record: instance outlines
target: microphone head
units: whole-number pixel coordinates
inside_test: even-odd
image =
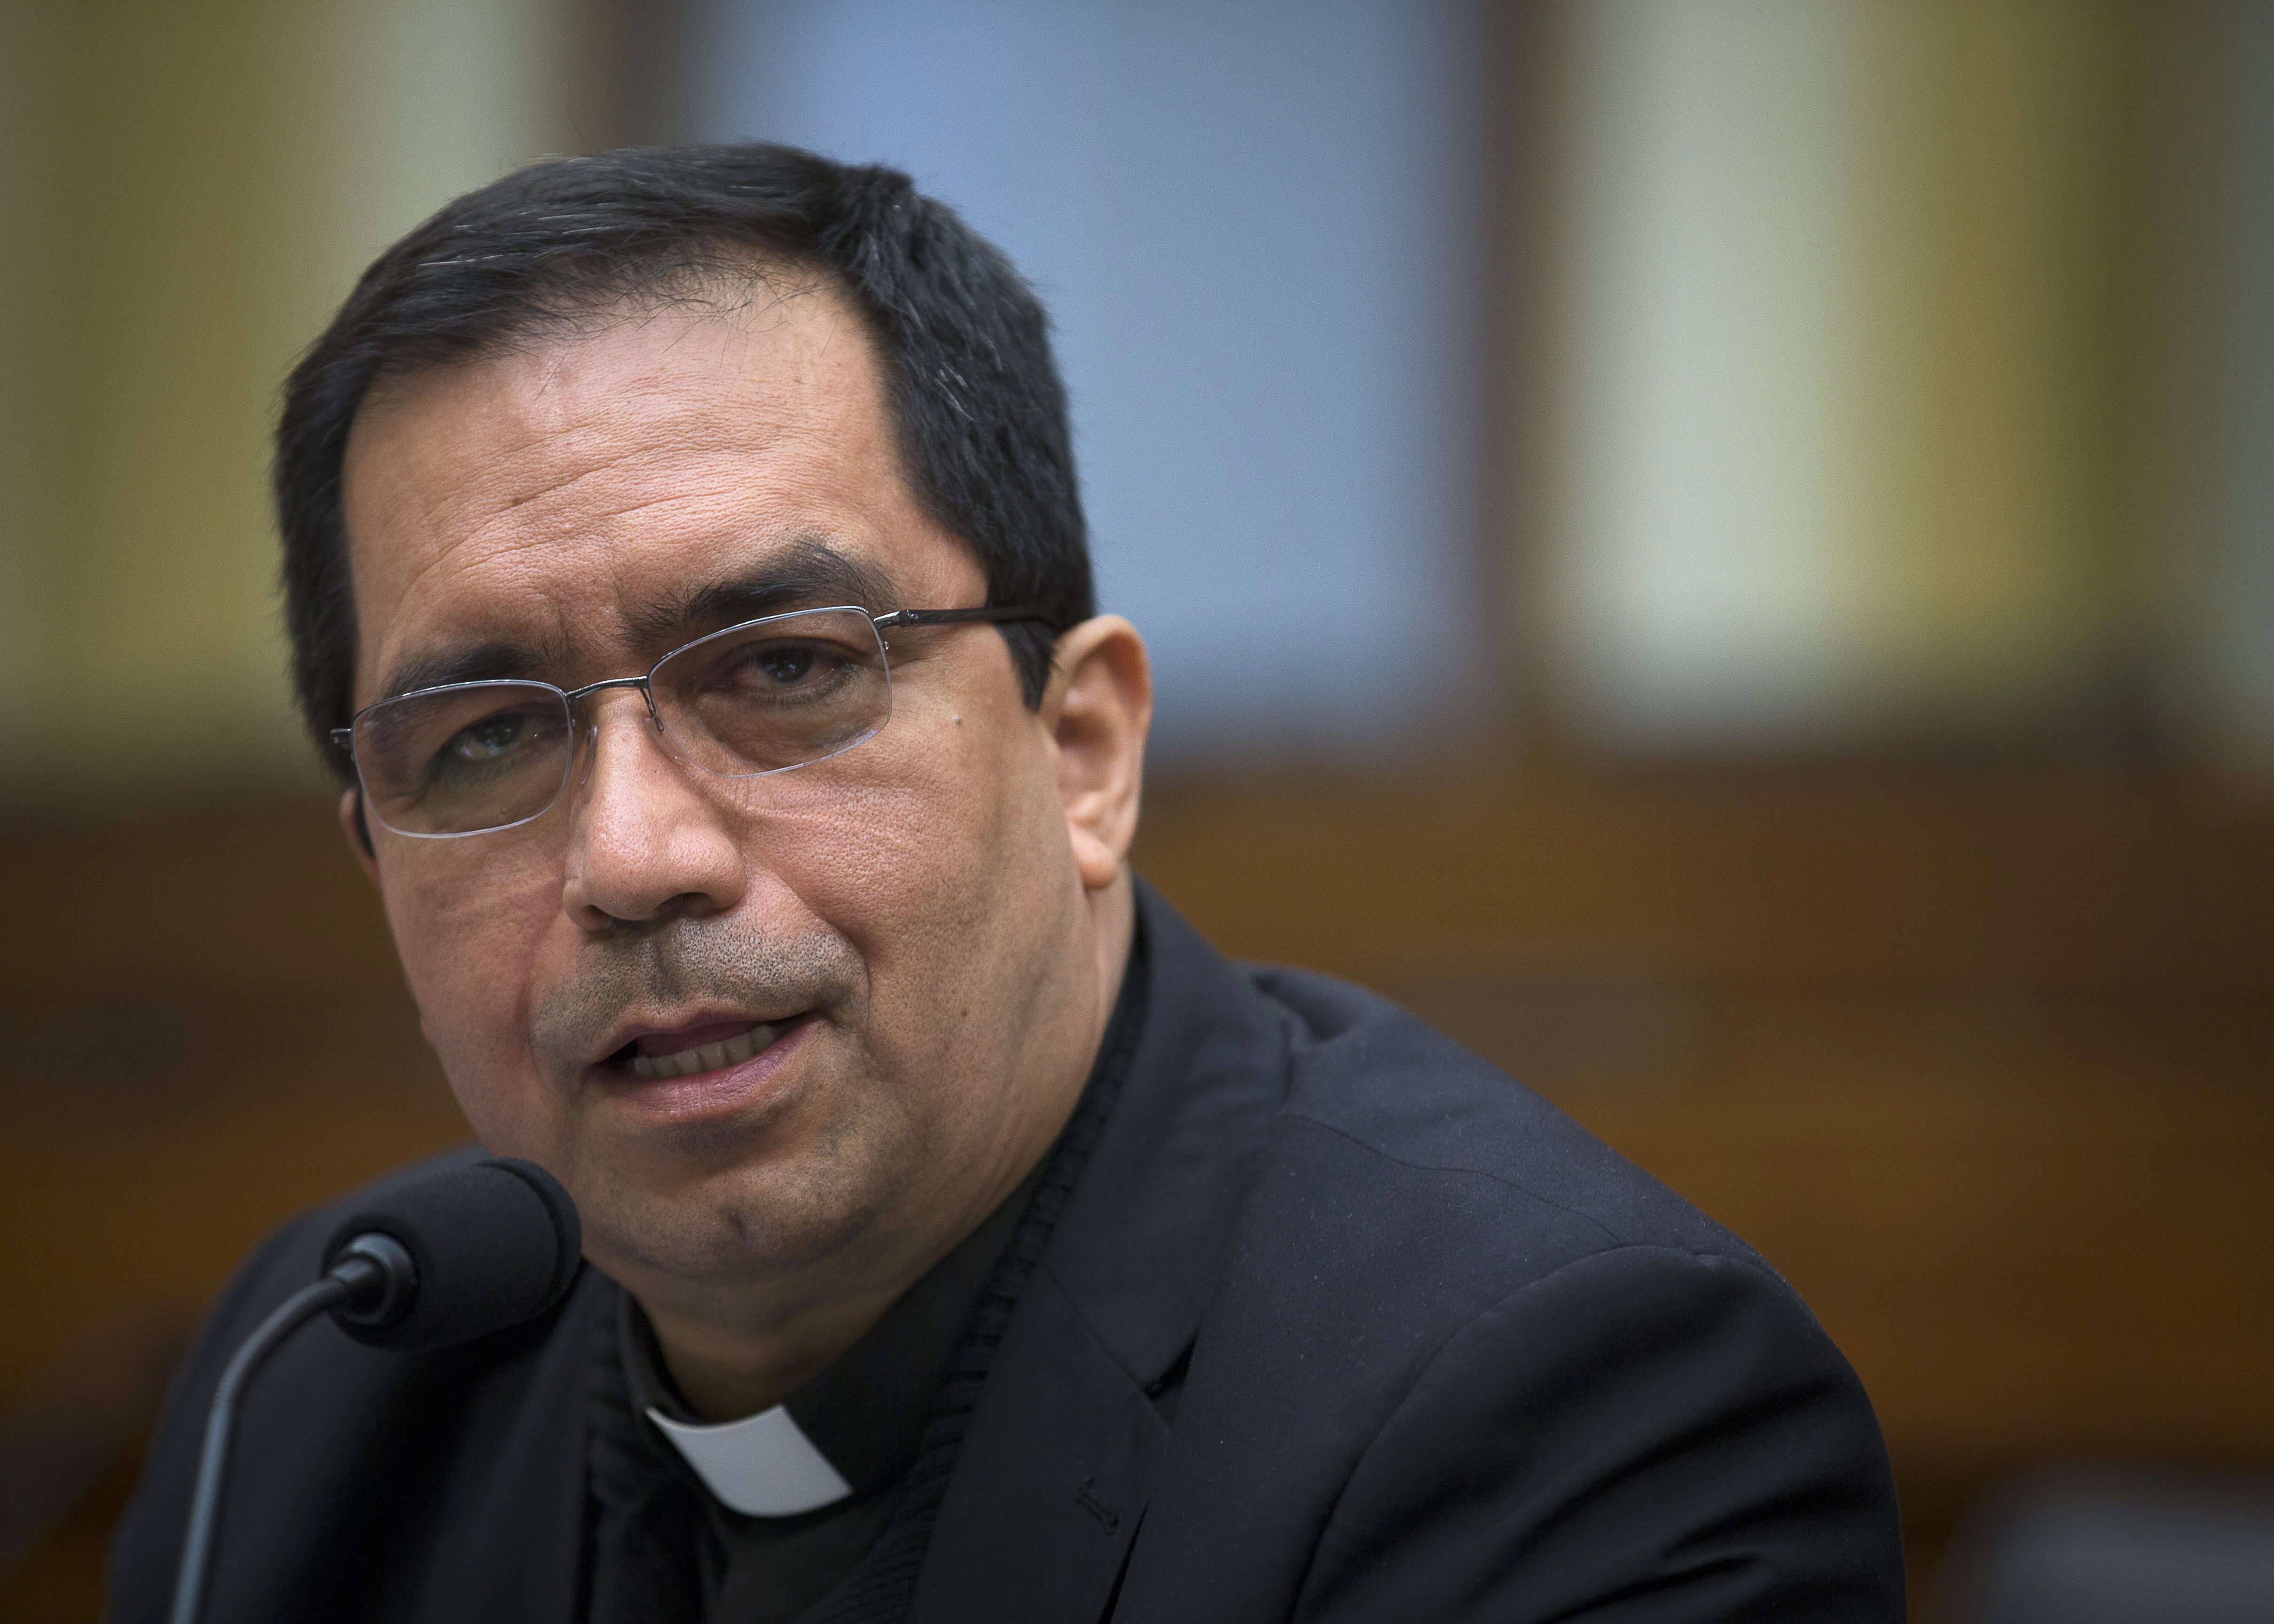
[[[409,1254],[416,1289],[389,1293],[376,1312],[357,1315],[336,1310],[334,1317],[350,1337],[372,1346],[399,1351],[430,1350],[492,1335],[542,1313],[560,1301],[576,1274],[581,1253],[581,1228],[574,1203],[561,1185],[540,1167],[523,1160],[501,1158],[418,1177],[385,1188],[341,1222],[323,1251],[322,1270],[329,1273],[360,1237],[388,1236]]]

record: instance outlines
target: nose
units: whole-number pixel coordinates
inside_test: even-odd
[[[623,691],[592,695],[584,702],[590,733],[578,784],[572,788],[571,823],[563,877],[563,908],[581,929],[594,933],[681,914],[702,916],[730,910],[741,901],[748,883],[742,849],[697,771],[672,759],[654,728],[642,695]]]

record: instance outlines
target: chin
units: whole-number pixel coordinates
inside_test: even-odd
[[[667,1279],[690,1283],[759,1279],[813,1267],[875,1228],[885,1204],[877,1192],[907,1181],[876,1177],[871,1157],[847,1167],[842,1135],[832,1154],[773,1154],[690,1170],[683,1155],[664,1169],[651,1154],[584,1169],[584,1177],[569,1184],[585,1222],[587,1257],[621,1283]]]

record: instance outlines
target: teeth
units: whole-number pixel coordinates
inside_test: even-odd
[[[776,1039],[778,1027],[762,1024],[735,1037],[666,1055],[649,1056],[635,1054],[628,1063],[634,1075],[650,1080],[693,1076],[734,1065],[750,1059]]]

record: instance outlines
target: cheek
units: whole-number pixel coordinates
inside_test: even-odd
[[[1020,960],[1055,936],[1045,921],[1080,891],[1048,763],[1035,749],[1024,709],[1014,718],[908,728],[894,750],[879,750],[865,763],[848,756],[843,771],[801,787],[799,803],[780,803],[765,861],[814,913],[854,945],[871,974],[871,1021],[877,1039],[903,1051],[1005,1003],[1006,984],[1020,984],[1028,973]]]
[[[414,851],[403,861],[381,865],[381,893],[409,986],[430,1038],[463,1109],[485,1139],[528,1110],[540,1095],[527,1043],[529,998],[539,959],[562,916],[558,859],[525,843],[470,861],[463,850]]]

